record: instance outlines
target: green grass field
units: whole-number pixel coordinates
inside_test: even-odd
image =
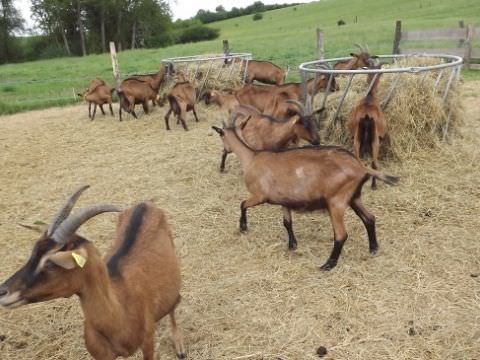
[[[147,72],[157,70],[161,59],[169,57],[221,52],[221,39],[228,39],[234,52],[251,52],[256,59],[270,60],[282,66],[298,67],[299,63],[315,59],[315,29],[318,27],[324,30],[326,57],[346,56],[354,50],[353,43],[367,43],[374,54],[391,54],[395,20],[402,19],[404,29],[456,28],[460,19],[480,26],[480,2],[476,0],[405,0],[394,2],[383,0],[322,0],[324,1],[271,11],[264,14],[263,20],[253,22],[251,16],[235,18],[210,25],[221,29],[221,38],[212,41],[172,46],[167,48],[127,51],[119,53],[119,61],[122,74]],[[80,90],[86,87],[90,78],[101,77],[108,81],[112,80],[111,62],[108,54],[89,56],[85,58],[66,58],[0,66],[0,114],[2,114],[74,102],[74,90]],[[469,79],[480,79],[480,71],[464,71],[464,78]],[[346,26],[337,26],[336,22],[341,19],[346,22]],[[292,70],[290,80],[298,79],[297,73]],[[439,43],[431,43],[431,47],[439,47]],[[359,20],[354,23],[355,16]]]

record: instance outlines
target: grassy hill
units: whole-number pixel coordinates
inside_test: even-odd
[[[420,29],[457,27],[459,20],[480,25],[480,2],[476,0],[405,0],[393,2],[386,0],[323,0],[318,2],[266,12],[262,21],[253,21],[251,15],[209,24],[221,30],[221,38],[213,41],[180,45],[159,49],[125,51],[118,54],[122,74],[157,70],[161,59],[168,57],[221,52],[221,39],[229,39],[234,52],[251,52],[256,59],[271,60],[280,65],[295,68],[299,63],[315,59],[315,28],[323,29],[325,36],[326,57],[346,56],[354,49],[352,43],[368,43],[372,52],[379,54],[391,54],[395,20],[401,19],[405,29]],[[110,56],[107,54],[89,56],[84,58],[65,58],[18,64],[0,66],[0,114],[72,102],[74,89],[83,89],[88,83],[89,79],[99,76],[110,82],[112,78]],[[480,78],[480,72],[468,72],[463,75],[470,78]],[[346,21],[346,26],[336,26],[339,19]],[[297,73],[293,71],[290,79],[296,79]],[[439,44],[426,44],[435,47]]]

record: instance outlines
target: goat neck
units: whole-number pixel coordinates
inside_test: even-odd
[[[92,327],[100,333],[114,337],[115,332],[122,328],[125,321],[124,317],[125,313],[124,309],[117,295],[117,288],[119,284],[112,283],[106,266],[95,247],[92,244],[89,250],[89,257],[88,266],[85,266],[84,282],[78,294],[84,315],[86,324]]]
[[[253,159],[255,155],[255,151],[249,147],[241,140],[236,131],[239,131],[234,128],[227,128],[229,129],[224,129],[224,133],[225,141],[228,145],[231,150],[240,160],[242,168],[244,172]]]

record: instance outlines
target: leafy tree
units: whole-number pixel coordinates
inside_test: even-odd
[[[18,46],[15,41],[14,31],[19,31],[24,29],[23,25],[24,21],[17,10],[13,5],[13,1],[9,0],[1,0],[0,5],[0,63],[4,63],[15,60],[20,56]]]

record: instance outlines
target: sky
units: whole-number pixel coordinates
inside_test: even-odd
[[[245,7],[252,4],[256,0],[169,0],[170,5],[173,15],[174,20],[179,19],[186,19],[193,16],[201,9],[214,11],[218,5],[223,5],[226,10],[229,10],[233,7]],[[20,10],[28,28],[35,28],[35,23],[31,18],[31,14],[30,10],[31,4],[30,0],[14,0],[15,7]],[[285,3],[296,2],[311,2],[314,0],[260,0],[265,4]]]

